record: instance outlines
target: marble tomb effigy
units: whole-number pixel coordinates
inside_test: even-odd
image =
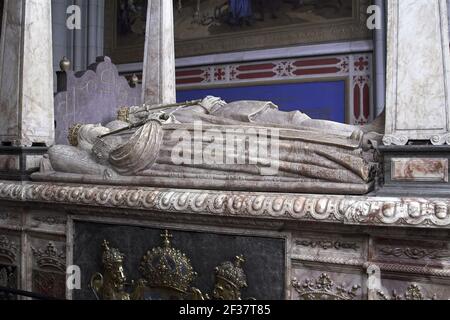
[[[49,88],[29,92],[34,102],[47,111],[50,120],[41,125],[23,117],[15,129],[19,131],[27,126],[34,130],[22,132],[26,139],[40,144],[39,154],[26,143],[0,147],[0,157],[11,159],[19,148],[22,166],[40,159],[40,169],[32,174],[34,166],[17,180],[0,180],[0,287],[16,288],[50,297],[73,299],[135,300],[186,299],[395,300],[450,299],[450,211],[448,169],[450,150],[445,144],[449,128],[422,128],[431,125],[436,114],[449,115],[446,100],[449,82],[446,77],[450,63],[427,68],[429,78],[411,77],[406,81],[394,81],[395,76],[401,79],[412,73],[407,62],[413,53],[416,62],[435,54],[429,63],[449,61],[446,1],[389,0],[389,39],[394,45],[388,49],[388,94],[391,98],[386,107],[386,127],[382,117],[370,125],[357,127],[309,119],[303,113],[283,113],[270,102],[246,101],[226,103],[215,96],[179,105],[175,103],[175,69],[172,30],[172,1],[155,0],[149,7],[147,41],[141,99],[136,92],[140,87],[127,87],[108,59],[100,60],[84,75],[63,70],[58,80],[65,80],[56,96],[55,108],[72,99],[74,87],[106,88],[113,96],[104,96],[105,90],[78,93],[74,95],[111,104],[110,114],[98,114],[83,119],[93,108],[87,103],[74,104],[70,119],[48,104]],[[218,150],[231,127],[235,144],[249,160],[252,150],[247,142],[257,133],[266,132],[269,144],[255,140],[269,151],[259,161],[229,164],[196,162],[197,153],[182,147],[196,143],[195,132],[202,134],[200,150]],[[37,28],[26,28],[17,41],[26,41],[32,47],[42,34],[51,39],[50,0],[21,0],[8,3],[5,14],[20,17],[20,27],[34,22]],[[53,113],[60,124],[70,121],[70,143],[55,145],[47,139],[53,137]],[[7,60],[25,53],[29,74],[38,73],[32,55],[10,44],[7,49],[19,51],[0,57]],[[0,68],[2,80],[20,88],[25,76],[12,76],[8,69]],[[393,88],[395,84],[430,88],[433,110],[427,110],[427,92]],[[104,84],[104,70],[113,70],[113,83],[119,84],[125,97]],[[6,114],[28,111],[28,106],[5,101]],[[421,20],[426,16],[427,26],[415,26],[414,39],[402,31],[410,28],[408,21]],[[51,47],[44,47],[37,60],[51,65]],[[189,156],[172,162],[177,146]],[[14,40],[17,34],[7,27],[2,36]],[[58,137],[65,135],[69,127],[57,124]],[[407,124],[394,118],[401,114],[412,118]],[[81,278],[67,286],[66,279],[78,274]],[[25,6],[39,2],[41,11]],[[0,299],[17,299],[14,295],[0,295]],[[2,143],[11,138],[0,133]],[[414,101],[414,115],[407,107]],[[272,148],[271,141],[279,141],[278,148]],[[10,64],[20,68],[16,61],[6,60]],[[112,119],[119,108],[119,119]]]
[[[375,175],[378,165],[373,145],[381,141],[382,135],[374,125],[359,127],[311,119],[299,111],[290,113],[282,112],[272,102],[252,101],[240,101],[228,104],[218,98],[208,97],[202,101],[186,106],[181,104],[177,107],[149,106],[126,108],[120,110],[121,116],[131,124],[118,120],[104,126],[75,124],[69,135],[72,146],[53,146],[48,151],[49,162],[43,164],[41,173],[32,176],[36,181],[87,182],[102,184],[113,184],[171,187],[179,186],[206,189],[245,190],[283,192],[303,192],[353,194],[365,194],[372,190]],[[213,150],[208,163],[204,149]],[[174,163],[174,154],[183,158],[182,163]],[[265,157],[259,157],[263,142],[266,150]],[[138,123],[142,124],[135,130],[127,129]],[[260,131],[266,132],[262,141]],[[194,153],[201,153],[199,161]]]

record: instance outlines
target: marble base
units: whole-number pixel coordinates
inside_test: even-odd
[[[389,0],[388,5],[387,57],[386,120],[386,135],[383,141],[385,145],[405,145],[410,141],[428,141],[435,145],[450,144],[450,105],[449,94],[450,64],[447,0]]]
[[[450,201],[446,199],[311,195],[121,187],[0,181],[0,268],[16,271],[10,278],[17,277],[18,288],[30,291],[36,288],[39,292],[54,296],[61,292],[59,277],[53,276],[51,281],[42,281],[49,272],[61,275],[65,266],[79,264],[82,268],[83,277],[81,290],[67,290],[67,299],[93,299],[88,284],[91,273],[101,271],[101,241],[106,240],[126,254],[125,271],[130,281],[138,278],[139,259],[145,251],[161,244],[159,234],[168,229],[173,236],[173,245],[187,254],[199,275],[196,285],[208,293],[213,283],[214,267],[223,260],[232,259],[235,254],[245,254],[247,258],[244,268],[249,283],[243,297],[283,299],[411,300],[450,299],[450,265],[449,261]],[[330,283],[325,291],[318,287],[321,283]]]
[[[450,147],[446,146],[440,146],[412,145],[410,146],[382,146],[378,149],[384,157],[384,183],[381,188],[375,193],[380,196],[410,196],[433,197],[450,197],[449,166],[450,168]]]

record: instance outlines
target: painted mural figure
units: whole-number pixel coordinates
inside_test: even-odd
[[[229,0],[229,6],[230,16],[229,23],[233,25],[241,25],[245,24],[250,25],[253,17],[252,0]]]
[[[277,13],[281,5],[281,4],[280,0],[255,0],[255,5],[257,13],[259,13],[261,21],[265,21],[265,16],[267,10],[269,12],[272,19],[276,19],[278,18]]]

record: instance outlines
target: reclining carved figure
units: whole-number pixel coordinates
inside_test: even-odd
[[[321,120],[314,120],[299,111],[291,112],[280,111],[273,103],[260,101],[240,101],[227,104],[219,98],[208,97],[193,104],[167,107],[149,106],[124,108],[119,111],[119,119],[106,125],[76,125],[71,128],[69,139],[72,146],[58,145],[50,148],[47,159],[43,161],[41,172],[32,176],[36,180],[74,182],[208,189],[349,194],[364,194],[369,192],[373,186],[374,175],[378,165],[374,148],[381,139],[382,128],[382,118],[367,126],[354,126]]]

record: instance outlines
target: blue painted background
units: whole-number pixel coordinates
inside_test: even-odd
[[[199,99],[209,95],[218,96],[228,102],[240,100],[261,100],[272,101],[285,111],[299,110],[305,113],[314,119],[322,119],[335,121],[345,123],[345,81],[334,81],[332,82],[296,83],[250,86],[227,88],[219,88],[188,90],[178,90],[177,95],[178,101],[185,101]]]

